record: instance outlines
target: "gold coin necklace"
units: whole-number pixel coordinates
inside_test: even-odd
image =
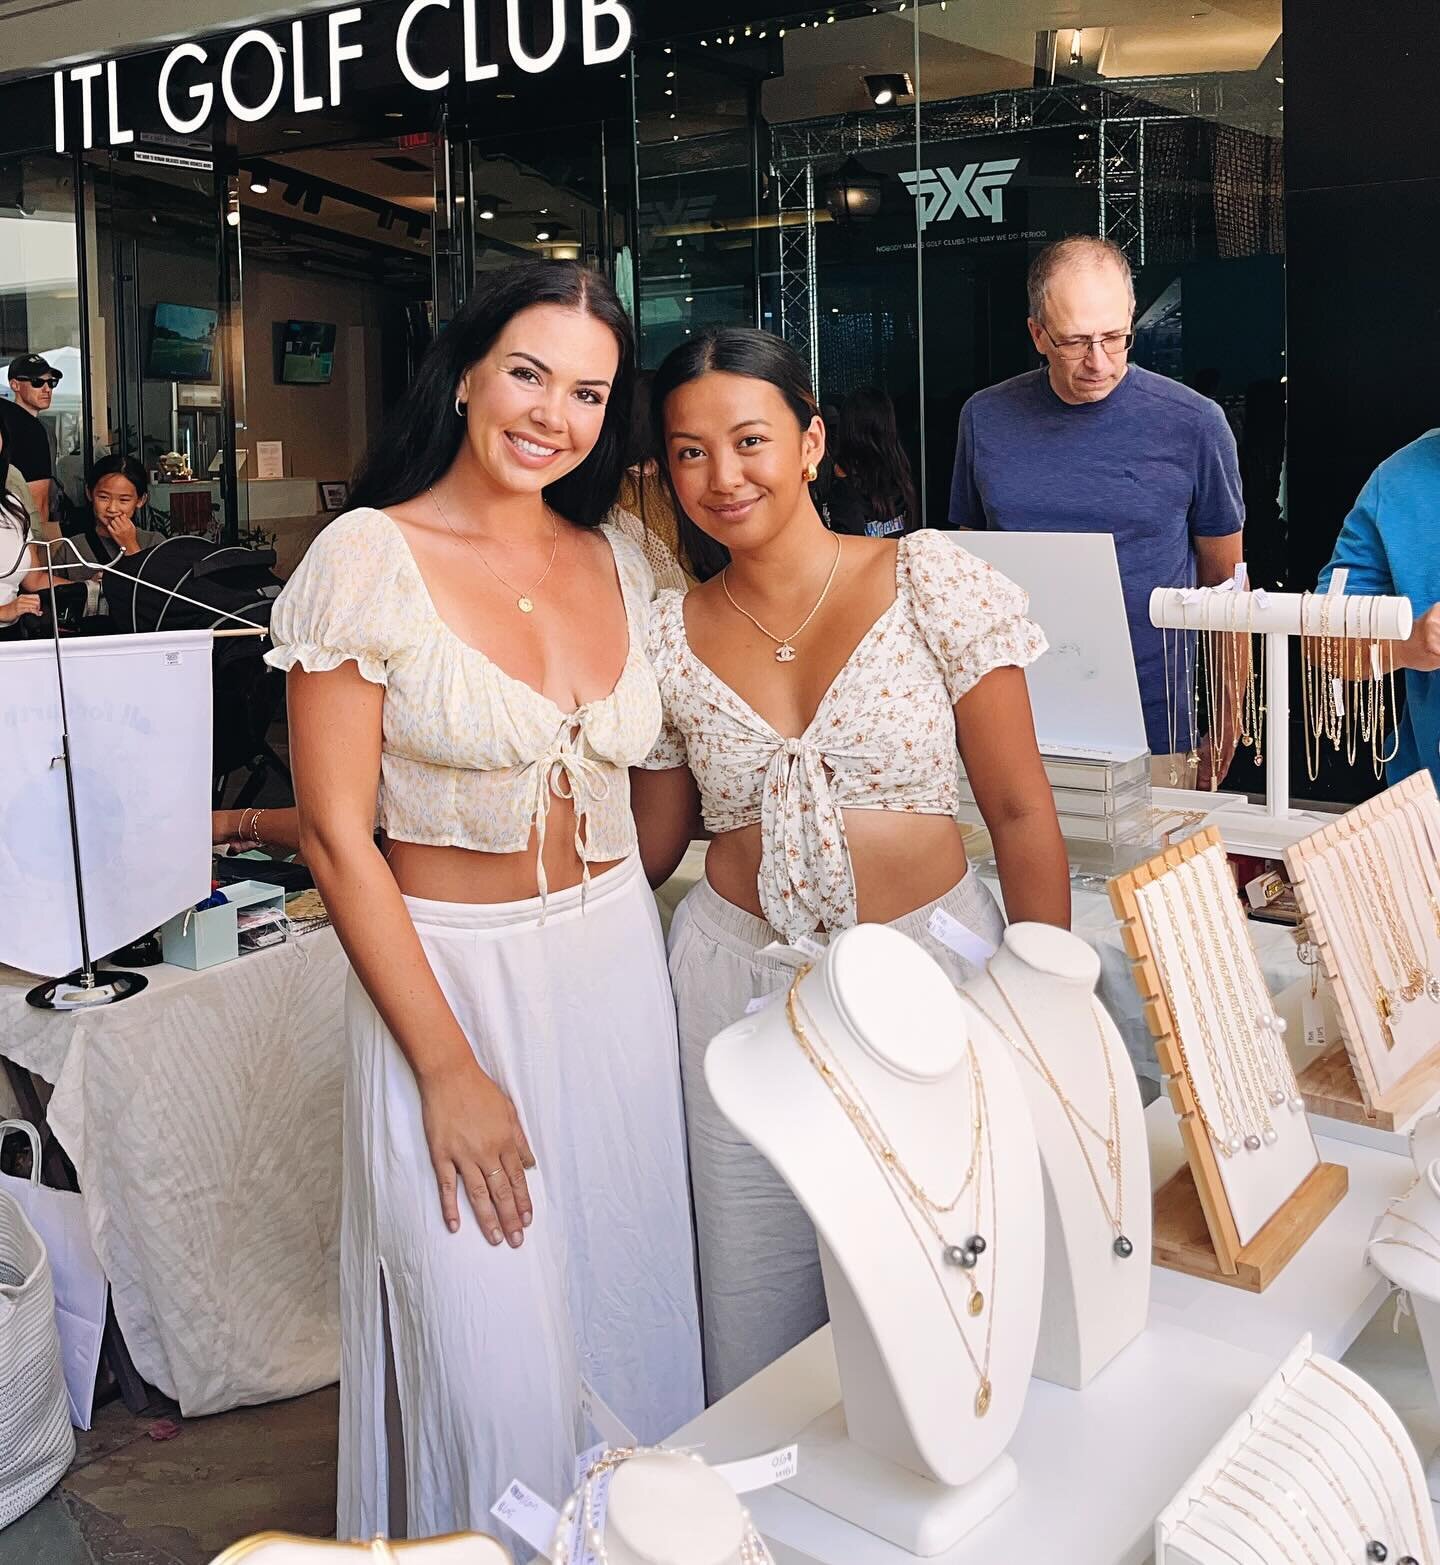
[[[786,1014],[795,1042],[844,1112],[883,1177],[886,1188],[924,1254],[978,1381],[974,1407],[975,1417],[987,1415],[994,1395],[989,1373],[995,1312],[996,1260],[991,1256],[991,1296],[988,1301],[975,1280],[975,1270],[989,1245],[977,1230],[961,1245],[947,1239],[933,1214],[957,1206],[960,1196],[943,1208],[935,1203],[903,1165],[839,1058],[827,1060],[810,1036],[797,988],[811,969],[807,966],[799,972],[787,995]],[[974,1222],[978,1231],[980,1216],[979,1162],[986,1163],[992,1223],[997,1210],[996,1183],[993,1150],[986,1157],[979,1148],[989,1140],[988,1109],[983,1078],[972,1047],[969,1052],[972,1093],[972,1157],[960,1193],[974,1183]],[[937,1267],[931,1244],[917,1228],[910,1211],[916,1212],[939,1245],[944,1266],[959,1268],[971,1291],[966,1312],[972,1317],[987,1314],[983,1355],[976,1357],[951,1297],[944,1273]]]
[[[432,485],[427,491],[439,517],[450,532],[477,555],[491,575],[516,596],[517,607],[522,613],[531,614],[534,610],[534,595],[551,573],[558,550],[559,527],[555,517],[551,514],[553,534],[550,557],[544,572],[528,590],[520,590],[500,574],[490,563],[481,549],[469,538],[458,531],[450,521]]]
[[[793,662],[799,654],[792,643],[809,625],[821,608],[832,586],[839,568],[843,544],[843,535],[837,535],[835,556],[828,577],[813,607],[799,626],[786,637],[779,637],[770,631],[735,600],[728,586],[728,565],[721,575],[721,586],[731,606],[772,642],[776,642],[775,661],[783,663]]]

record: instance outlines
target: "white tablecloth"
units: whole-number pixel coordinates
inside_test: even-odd
[[[48,1013],[26,1006],[23,993],[37,980],[0,966],[0,1052],[55,1086],[48,1120],[78,1171],[94,1246],[111,1282],[117,1317],[139,1372],[193,1415],[298,1395],[338,1378],[338,1272],[340,1138],[344,1060],[343,987],[348,964],[329,928],[199,973],[163,965],[146,971],[150,987],[136,998],[93,1012]]]

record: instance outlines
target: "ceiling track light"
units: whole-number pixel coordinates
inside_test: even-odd
[[[890,106],[902,98],[913,97],[914,93],[913,84],[908,72],[867,74],[863,78],[866,90],[873,104],[878,107]]]
[[[268,177],[262,174],[251,174],[249,188],[251,193],[257,195],[263,195],[269,192],[269,182]]]
[[[378,227],[383,231],[389,231],[394,228],[396,221],[396,214],[394,209],[388,208],[378,214],[377,221]]]
[[[323,194],[317,189],[310,189],[305,192],[303,203],[303,208],[306,213],[317,216],[321,211],[323,203]]]

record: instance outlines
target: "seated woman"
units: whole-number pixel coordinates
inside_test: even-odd
[[[707,1089],[702,1062],[710,1039],[743,1014],[748,1003],[790,983],[796,942],[825,938],[862,920],[888,923],[928,949],[957,982],[974,974],[1004,930],[1000,909],[969,869],[957,821],[960,758],[991,835],[1010,917],[1069,925],[1069,873],[1053,801],[1036,742],[1023,669],[1046,649],[1020,588],[937,532],[889,540],[827,533],[809,491],[826,438],[802,360],[785,341],[760,331],[729,329],[677,347],[657,372],[654,400],[689,557],[724,567],[689,594],[661,593],[653,609],[649,645],[666,713],[660,743],[632,782],[642,853],[653,885],[668,878],[703,821],[711,836],[704,877],[675,914],[670,940],[699,1251],[707,1396],[730,1391],[825,1321],[825,1300],[814,1229],[775,1172],[721,1117]],[[969,931],[948,945],[933,929]]]
[[[25,480],[8,462],[0,435],[0,639],[21,639],[25,633],[24,620],[42,614],[40,591],[47,587],[48,580],[39,551],[31,540],[33,507]]]
[[[822,513],[827,526],[834,532],[858,536],[897,537],[916,530],[922,524],[909,461],[899,437],[894,406],[889,396],[876,386],[861,386],[850,393],[840,406],[833,433],[827,423],[827,437],[833,441],[834,477],[823,502]]]

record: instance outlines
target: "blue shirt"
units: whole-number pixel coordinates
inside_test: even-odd
[[[1115,389],[1099,402],[1071,405],[1054,394],[1045,368],[1031,371],[974,394],[962,410],[949,513],[952,526],[982,529],[1109,533],[1114,537],[1150,749],[1160,755],[1189,744],[1189,698],[1173,645],[1170,658],[1176,743],[1171,742],[1165,687],[1165,652],[1160,631],[1149,623],[1149,599],[1153,588],[1194,585],[1194,537],[1230,535],[1242,529],[1244,514],[1235,441],[1219,404],[1168,378],[1131,364]]]
[[[1331,559],[1320,578],[1319,590],[1327,591],[1332,571],[1343,566],[1349,570],[1346,593],[1407,596],[1417,620],[1440,600],[1440,430],[1432,430],[1388,457],[1371,475],[1344,523]],[[1406,705],[1396,753],[1386,770],[1391,785],[1427,766],[1440,787],[1440,674],[1405,670]]]

